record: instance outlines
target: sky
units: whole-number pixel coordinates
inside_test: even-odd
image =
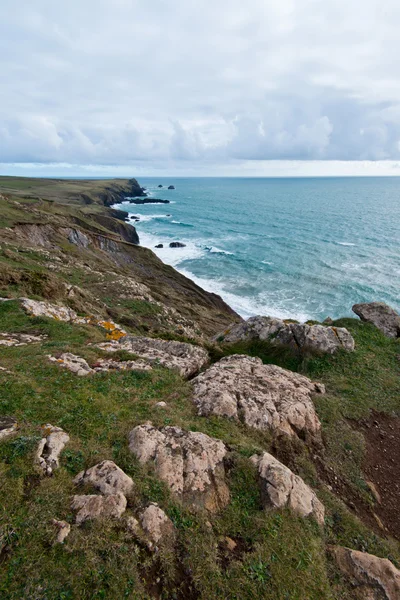
[[[202,176],[400,175],[400,2],[396,0],[151,0],[69,0],[65,3],[52,0],[0,0],[0,173],[25,175]]]

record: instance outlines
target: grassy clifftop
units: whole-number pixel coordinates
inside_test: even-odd
[[[15,299],[0,303],[0,332],[41,336],[39,343],[10,347],[0,344],[0,416],[13,416],[19,424],[16,433],[0,442],[0,597],[6,600],[118,599],[151,600],[361,600],[363,592],[342,575],[330,556],[329,547],[338,544],[387,558],[400,567],[400,530],[391,505],[391,488],[382,488],[379,502],[368,482],[376,481],[374,472],[383,472],[396,483],[397,462],[391,451],[390,430],[397,433],[400,413],[400,340],[386,338],[377,328],[351,318],[334,323],[348,328],[357,343],[355,353],[339,352],[333,356],[304,356],[257,341],[216,347],[208,339],[238,318],[218,297],[206,292],[159,260],[152,252],[126,241],[113,223],[120,223],[99,200],[87,205],[76,195],[71,199],[28,195],[18,181],[0,180],[0,296]],[[192,386],[175,371],[156,366],[150,371],[103,372],[80,378],[47,358],[71,351],[92,365],[106,354],[94,344],[105,341],[108,333],[96,325],[69,323],[49,318],[28,316],[17,299],[22,296],[63,304],[82,314],[115,320],[131,334],[190,341],[208,349],[212,363],[232,353],[247,354],[305,375],[326,385],[327,393],[313,398],[322,427],[322,443],[312,445],[299,438],[276,437],[226,418],[199,416],[192,401]],[[222,440],[228,449],[226,475],[231,501],[218,515],[194,510],[181,503],[148,465],[141,464],[128,448],[128,431],[149,420],[157,427],[174,425],[189,431],[197,431]],[[129,499],[128,513],[156,501],[173,523],[176,534],[174,545],[162,545],[155,553],[131,535],[122,521],[109,520],[91,521],[76,527],[70,499],[76,493],[73,476],[105,459],[114,461],[134,480],[134,495]],[[288,509],[263,510],[255,469],[248,457],[268,450],[313,488],[326,508],[325,528],[320,528],[312,518],[300,518]],[[41,476],[33,459],[46,422],[63,428],[71,438],[61,455],[61,465],[51,478]],[[65,544],[55,544],[54,518],[73,525]],[[376,431],[383,446],[379,451],[371,433]]]

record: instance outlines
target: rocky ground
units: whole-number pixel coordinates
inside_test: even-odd
[[[208,294],[162,263],[150,252],[126,240],[128,233],[102,217],[119,222],[106,208],[115,194],[128,193],[134,183],[85,185],[84,191],[71,185],[61,191],[56,183],[15,180],[0,181],[1,233],[0,264],[0,597],[6,599],[119,598],[322,600],[352,599],[395,600],[400,597],[400,551],[398,466],[400,407],[399,315],[383,304],[357,305],[354,310],[363,319],[344,319],[336,322],[299,324],[260,316],[243,323],[216,295]]]

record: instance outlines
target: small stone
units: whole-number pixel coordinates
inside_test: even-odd
[[[83,485],[87,484],[91,485],[97,490],[106,495],[114,494],[118,492],[122,492],[125,495],[130,493],[134,487],[134,483],[131,477],[130,477],[112,461],[108,460],[105,460],[100,463],[86,470],[81,472],[75,477],[74,482],[75,485]]]
[[[104,496],[96,495],[74,495],[71,506],[72,510],[77,511],[76,522],[79,525],[88,520],[104,518],[110,518],[110,517],[119,519],[126,510],[127,502],[126,497],[120,492]]]
[[[165,408],[167,407],[167,403],[163,401],[159,401],[161,402],[157,402],[155,406],[161,408]]]
[[[71,528],[70,524],[65,521],[61,521],[54,519],[53,518],[52,523],[52,524],[56,526],[58,529],[57,537],[56,539],[56,543],[64,543],[64,541],[69,534],[71,529]]]
[[[237,545],[237,543],[231,538],[227,536],[224,539],[224,544],[229,551],[232,552],[236,549]]]
[[[43,473],[44,474],[49,476],[53,474],[53,471],[59,467],[59,456],[70,438],[61,428],[48,424],[43,427],[44,435],[45,435],[39,443],[35,459]]]
[[[9,436],[16,432],[17,428],[17,420],[12,417],[4,416],[0,416],[0,440],[4,439]]]

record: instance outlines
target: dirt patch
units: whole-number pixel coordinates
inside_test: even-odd
[[[377,500],[374,511],[390,534],[400,540],[400,460],[400,418],[381,413],[373,412],[368,420],[361,422],[361,429],[364,434],[366,442],[366,454],[363,467],[366,481],[373,483],[371,489]]]

